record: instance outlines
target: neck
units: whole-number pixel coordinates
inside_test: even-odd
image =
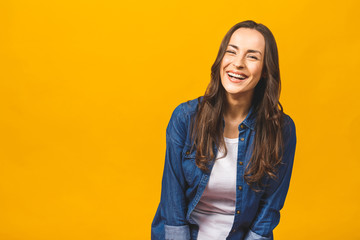
[[[248,94],[237,95],[228,93],[227,96],[227,100],[226,107],[224,113],[224,118],[232,121],[236,121],[237,120],[241,122],[245,119],[250,109],[252,100],[252,93]]]

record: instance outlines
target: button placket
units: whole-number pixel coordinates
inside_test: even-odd
[[[245,154],[244,154],[246,142],[245,139],[247,136],[247,130],[245,125],[244,124],[240,124],[239,129],[239,137],[238,148],[239,146],[238,155],[238,164],[239,162],[238,169],[238,178],[239,176],[237,183],[237,190],[236,188],[237,194],[237,202],[235,211],[236,217],[238,214],[240,218],[241,211],[240,211],[242,203],[241,203],[243,199],[243,181],[240,180],[244,170],[243,167]]]

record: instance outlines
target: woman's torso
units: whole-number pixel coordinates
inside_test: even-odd
[[[235,168],[235,182],[233,187],[235,188],[235,198],[234,215],[231,217],[233,221],[233,226],[229,229],[230,231],[229,239],[242,239],[238,237],[244,236],[252,221],[256,214],[262,194],[252,191],[246,183],[243,177],[245,170],[245,168],[249,161],[252,153],[251,145],[254,139],[254,123],[255,118],[251,115],[252,111],[251,108],[248,115],[239,127],[239,131],[237,147],[237,154],[234,166]],[[190,136],[190,128],[189,128],[182,156],[182,168],[188,187],[185,193],[189,203],[186,216],[190,224],[197,225],[196,221],[190,217],[197,206],[201,206],[200,200],[209,181],[214,164],[214,160],[209,166],[209,172],[203,172],[196,166],[195,159],[196,150],[191,151],[192,142]],[[183,102],[184,113],[186,113],[186,118],[190,127],[191,116],[196,115],[197,99],[184,103]],[[198,227],[194,226],[192,231],[193,239],[197,236],[198,231]],[[217,155],[218,150],[215,146],[214,150]]]

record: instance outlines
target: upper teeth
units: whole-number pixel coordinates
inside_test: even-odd
[[[228,72],[228,76],[229,75],[233,77],[244,79],[246,77],[239,74],[237,74],[230,72]]]

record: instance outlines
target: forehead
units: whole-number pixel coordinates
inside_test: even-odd
[[[238,28],[232,35],[228,44],[235,45],[241,49],[247,50],[248,49],[258,50],[262,52],[264,51],[265,47],[265,40],[262,34],[256,30],[255,29],[243,28]]]

